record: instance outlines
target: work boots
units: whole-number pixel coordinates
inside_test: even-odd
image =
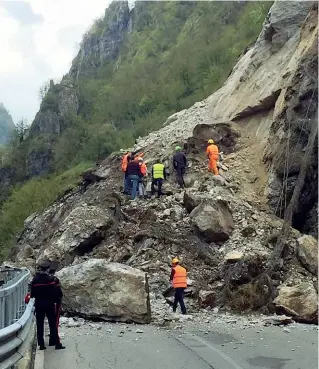
[[[55,350],[59,350],[67,348],[60,343],[55,346]]]

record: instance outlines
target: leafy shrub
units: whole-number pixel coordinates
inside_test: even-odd
[[[90,167],[91,163],[82,163],[65,172],[45,178],[31,180],[21,186],[16,186],[13,190],[10,196],[4,203],[0,212],[0,262],[3,260],[14,241],[16,234],[22,230],[25,219],[34,212],[41,212],[48,206],[55,201],[55,199],[67,190],[75,187],[79,181],[81,173]]]

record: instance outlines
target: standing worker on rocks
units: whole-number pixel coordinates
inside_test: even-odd
[[[173,166],[176,172],[177,183],[178,183],[181,188],[185,188],[184,176],[187,164],[187,160],[185,155],[182,151],[182,149],[180,146],[176,146],[175,149],[176,152],[173,157]]]
[[[140,167],[143,178],[140,180],[139,185],[139,196],[145,198],[146,196],[145,190],[145,186],[144,181],[147,175],[147,167],[144,161],[143,157],[139,157],[138,160]]]
[[[206,154],[209,160],[208,170],[213,172],[215,174],[213,175],[218,175],[219,173],[217,166],[217,162],[219,157],[219,150],[217,146],[217,145],[214,144],[214,140],[213,139],[209,139],[208,141],[208,145],[206,150]]]
[[[134,156],[131,156],[131,157],[128,163],[126,173],[127,177],[126,178],[126,184],[127,188],[132,188],[131,195],[132,200],[135,200],[137,194],[139,182],[143,177],[140,166],[139,162],[136,160],[134,160]]]
[[[59,335],[58,331],[59,327],[59,322],[61,310],[61,304],[63,296],[63,294],[60,286],[60,282],[58,278],[55,275],[56,269],[57,271],[58,263],[56,262],[52,262],[49,269],[48,273],[52,276],[55,283],[54,288],[54,292],[55,312],[56,332],[56,349],[65,349],[65,347],[61,344]]]
[[[185,268],[181,266],[180,265],[180,261],[177,257],[172,260],[172,269],[170,277],[170,281],[172,284],[175,290],[175,294],[173,306],[173,311],[175,314],[177,307],[177,305],[180,304],[181,310],[183,315],[187,314],[186,313],[186,308],[184,302],[184,292],[187,287],[187,272]]]
[[[162,194],[163,196],[162,189],[163,181],[166,180],[166,172],[165,167],[161,160],[159,160],[153,165],[152,170],[152,176],[151,193],[154,194],[155,192],[155,186],[157,186],[157,190],[158,196],[159,198]]]
[[[47,273],[47,272],[51,264],[47,261],[44,261],[38,265],[38,271],[33,279],[31,283],[31,298],[35,298],[35,310],[37,330],[37,339],[40,350],[44,350],[46,349],[44,341],[44,321],[46,315],[48,320],[50,331],[50,335],[49,346],[56,346],[57,334],[55,318],[55,309],[54,305],[55,295],[55,283],[53,277]]]
[[[124,194],[128,194],[129,190],[127,187],[127,182],[126,180],[127,174],[126,174],[128,163],[132,154],[131,152],[127,152],[122,158],[121,169],[124,174],[123,188],[123,192]]]

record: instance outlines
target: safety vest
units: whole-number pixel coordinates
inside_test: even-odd
[[[173,287],[176,288],[187,288],[187,274],[186,269],[180,266],[181,265],[176,265],[178,266],[174,267],[175,272],[173,278]]]
[[[206,150],[206,154],[210,157],[213,155],[218,157],[219,153],[219,149],[218,149],[217,145],[212,144],[208,146]]]
[[[165,166],[163,164],[159,163],[153,165],[153,178],[156,179],[164,179],[164,174]]]
[[[145,163],[144,163],[140,164],[140,166],[141,172],[144,177],[147,175],[147,167]]]
[[[123,172],[125,172],[127,168],[128,162],[128,157],[130,156],[129,152],[128,154],[124,155],[122,159],[121,168]]]

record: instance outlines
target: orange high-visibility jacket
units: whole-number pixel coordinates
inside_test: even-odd
[[[135,155],[134,159],[137,160],[140,158],[143,158],[145,154],[144,152],[139,152],[139,153]]]
[[[218,149],[217,145],[211,144],[208,147],[207,145],[206,153],[208,156],[209,157],[214,156],[218,158],[219,153],[219,149]]]
[[[147,175],[147,167],[145,163],[141,163],[140,166],[141,172],[144,177]]]
[[[174,267],[175,272],[173,278],[173,287],[176,288],[187,288],[187,270],[179,265],[178,265]]]
[[[127,154],[123,156],[121,166],[122,171],[125,172],[126,172],[127,167],[128,163],[128,158],[130,155],[130,153],[127,153]]]

